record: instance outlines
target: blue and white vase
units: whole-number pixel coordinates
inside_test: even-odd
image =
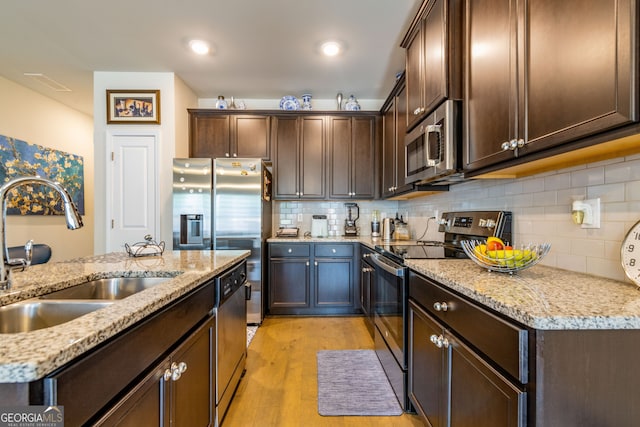
[[[303,94],[302,97],[303,102],[301,108],[303,110],[312,110],[311,100],[312,96],[311,94]]]
[[[228,107],[227,102],[224,98],[224,96],[218,96],[218,98],[215,105],[216,109],[227,109]]]
[[[345,110],[352,111],[359,111],[361,108],[359,104],[354,95],[350,95],[349,99],[348,100],[345,105]]]

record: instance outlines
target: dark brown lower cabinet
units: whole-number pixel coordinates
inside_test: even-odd
[[[270,243],[269,248],[270,257],[269,268],[269,313],[274,314],[286,314],[303,315],[308,314],[321,315],[361,313],[356,285],[354,259],[358,252],[354,243]]]
[[[479,355],[466,345],[414,302],[409,301],[409,396],[417,410],[431,427],[452,426],[499,427],[509,427],[526,426],[526,393],[491,366]]]
[[[101,419],[95,422],[95,426],[166,426],[170,425],[202,427],[213,426],[213,407],[212,400],[215,377],[212,361],[215,356],[215,317],[212,317],[186,340],[171,354],[160,363],[136,386],[110,409]]]

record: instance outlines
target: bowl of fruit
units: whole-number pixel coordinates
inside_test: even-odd
[[[465,240],[461,241],[463,249],[470,258],[479,265],[491,271],[499,272],[514,273],[536,265],[549,251],[551,247],[550,243],[535,244],[531,243],[522,245],[516,247],[503,242],[500,238],[490,237],[486,241],[476,240]]]

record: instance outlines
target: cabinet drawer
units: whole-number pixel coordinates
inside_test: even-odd
[[[524,384],[528,383],[528,330],[515,324],[502,319],[486,310],[479,305],[471,302],[443,288],[433,281],[423,277],[411,271],[409,282],[409,296],[435,317],[447,325],[465,341],[477,349],[515,378]]]
[[[310,244],[283,243],[272,243],[269,248],[271,257],[310,257]]]
[[[354,249],[352,244],[315,244],[315,257],[352,257],[353,255]]]

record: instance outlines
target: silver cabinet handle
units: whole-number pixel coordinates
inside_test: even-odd
[[[310,266],[310,262],[308,261],[306,261],[306,266]]]
[[[237,153],[234,153],[233,156],[235,159],[237,157]]]
[[[505,141],[507,142],[503,142],[501,145],[502,150],[505,151],[510,150],[511,145],[509,141]]]
[[[423,107],[420,107],[416,108],[413,112],[414,115],[418,115],[425,111],[425,108]]]
[[[332,248],[332,253],[336,254],[335,253],[337,252],[335,248]]]
[[[318,266],[318,262],[316,260],[314,263],[314,266]]]
[[[225,154],[225,157],[230,157],[230,155],[227,151]]]
[[[286,251],[289,253],[292,253],[292,248],[290,248]]]
[[[187,364],[184,362],[177,363],[173,361],[170,368],[165,370],[163,377],[166,382],[170,379],[173,381],[179,380],[181,376],[187,369]]]
[[[448,348],[449,344],[449,342],[447,338],[446,338],[442,335],[437,336],[434,334],[430,336],[430,341],[439,348]]]
[[[437,311],[444,311],[444,312],[448,311],[448,310],[450,306],[445,302],[441,303],[439,302],[437,302],[433,304],[434,309]]]

